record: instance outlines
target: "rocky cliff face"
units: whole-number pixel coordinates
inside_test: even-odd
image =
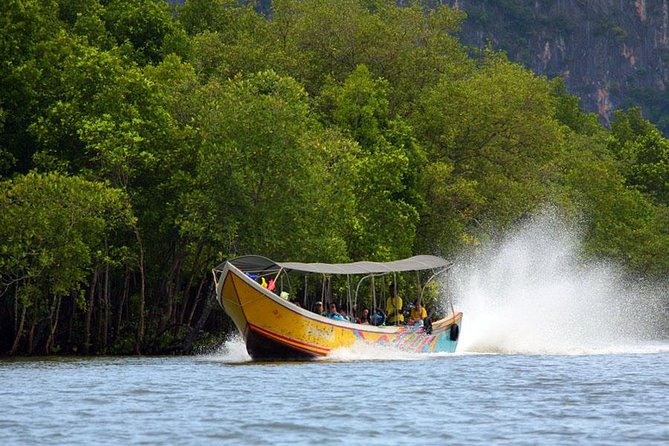
[[[669,128],[669,32],[669,0],[448,0],[443,2],[466,12],[468,17],[463,25],[462,39],[465,44],[477,47],[491,46],[506,51],[511,59],[522,63],[537,73],[551,77],[560,76],[565,79],[571,92],[581,97],[584,108],[598,113],[605,124],[610,122],[613,110],[641,103],[647,116],[667,132]]]

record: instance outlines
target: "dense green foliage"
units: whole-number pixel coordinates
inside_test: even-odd
[[[540,78],[493,51],[472,55],[452,36],[463,17],[457,10],[380,0],[276,0],[267,18],[249,6],[230,0],[192,0],[176,8],[155,0],[10,0],[0,2],[0,352],[31,354],[62,352],[113,353],[188,350],[201,331],[217,334],[230,327],[221,311],[212,311],[210,269],[224,258],[250,253],[303,261],[392,260],[419,252],[452,255],[493,237],[545,205],[558,206],[566,216],[585,225],[587,255],[613,259],[646,277],[666,277],[669,272],[669,141],[635,110],[618,114],[610,132],[580,110],[577,99],[565,93],[563,83]]]

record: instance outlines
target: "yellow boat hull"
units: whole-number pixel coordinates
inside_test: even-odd
[[[450,317],[434,322],[431,330],[404,326],[378,326],[363,325],[329,319],[297,306],[283,299],[260,285],[234,266],[228,263],[218,278],[217,289],[217,296],[225,311],[230,316],[244,338],[248,352],[253,359],[295,359],[325,356],[335,349],[349,347],[358,342],[381,345],[392,345],[404,351],[417,352],[454,352],[457,345],[462,317],[462,313],[456,313]]]

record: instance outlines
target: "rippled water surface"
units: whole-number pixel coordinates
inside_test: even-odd
[[[3,444],[330,444],[475,443],[548,444],[669,444],[669,350],[666,345],[650,346],[642,353],[567,355],[462,354],[366,359],[353,356],[339,360],[302,363],[251,363],[230,352],[194,357],[65,359],[24,360],[0,362],[0,402],[3,408],[0,427]]]

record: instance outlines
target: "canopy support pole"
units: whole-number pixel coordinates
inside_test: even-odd
[[[425,290],[428,285],[433,279],[447,271],[451,268],[451,264],[430,276],[423,287],[422,286],[419,298],[419,304],[422,300],[422,297]],[[450,303],[452,314],[455,314],[453,306],[452,301],[451,299],[447,297]]]
[[[305,274],[305,283],[304,287],[303,304],[304,308],[308,308],[307,303],[308,278],[308,274]]]

